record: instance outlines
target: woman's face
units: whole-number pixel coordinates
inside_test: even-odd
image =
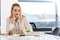
[[[21,15],[21,8],[18,6],[14,6],[12,12],[14,17],[17,18]]]

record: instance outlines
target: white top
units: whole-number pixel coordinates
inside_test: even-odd
[[[14,30],[22,30],[26,35],[26,29],[30,29],[32,33],[32,28],[30,24],[27,22],[26,18],[25,18],[21,21],[22,20],[18,20],[16,24],[15,22],[15,25],[11,23],[9,18],[7,18],[7,24],[6,29],[7,33],[8,31],[13,29]]]

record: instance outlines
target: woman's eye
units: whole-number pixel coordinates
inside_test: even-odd
[[[18,10],[13,10],[16,12]]]
[[[19,12],[21,11],[19,10],[18,10]]]

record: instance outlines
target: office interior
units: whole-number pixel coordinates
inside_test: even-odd
[[[4,21],[1,20],[6,19],[2,17],[2,16],[4,13],[9,13],[9,10],[10,8],[9,7],[10,7],[11,4],[17,2],[20,3],[23,6],[24,5],[25,7],[22,7],[22,8],[26,8],[26,6],[24,4],[25,4],[27,5],[30,4],[31,7],[31,4],[35,6],[35,4],[34,3],[36,3],[37,6],[36,7],[38,7],[35,9],[35,11],[33,11],[34,9],[32,10],[33,12],[30,13],[30,14],[28,14],[29,12],[27,12],[28,9],[26,9],[26,11],[24,11],[24,9],[23,10],[24,11],[24,14],[31,25],[33,29],[34,32],[44,32],[45,34],[51,34],[52,35],[60,36],[60,11],[59,10],[60,10],[60,0],[53,0],[53,1],[52,0],[36,0],[35,2],[34,0],[26,0],[26,1],[25,0],[13,0],[11,1],[11,0],[1,0],[1,7],[0,8],[1,10],[0,11],[1,13],[0,13],[0,24],[1,26],[0,26],[1,33],[4,33],[5,31],[4,29],[5,28],[5,24],[2,24],[7,20]],[[40,8],[40,9],[39,9],[39,6],[41,4],[41,7],[42,5],[46,7],[42,7],[42,8],[46,8],[44,10]],[[39,13],[42,10],[47,13],[46,14],[45,13],[41,12],[41,14],[39,14]],[[37,8],[40,10],[40,11],[35,12]],[[50,7],[52,8],[50,10],[48,9]],[[46,10],[48,10],[48,11],[44,11],[46,9]],[[4,17],[8,17],[9,15]],[[35,7],[32,7],[32,8],[35,8]],[[30,4],[30,2],[32,3]],[[26,14],[25,12],[27,12]],[[6,5],[3,5],[6,4]],[[51,6],[48,5],[51,5]],[[27,4],[27,3],[29,3]],[[4,6],[6,6],[4,7]],[[28,6],[28,7],[30,7]],[[47,7],[48,6],[48,8]],[[51,11],[51,10],[53,10]],[[4,26],[4,28],[3,27]],[[46,4],[45,4],[46,3]],[[4,9],[5,8],[5,9]],[[9,8],[9,9],[8,8]],[[30,9],[31,10],[31,9]],[[4,12],[3,12],[4,11]],[[8,12],[7,11],[8,11]],[[37,12],[38,12],[38,13]],[[50,13],[49,13],[50,12]],[[37,14],[36,13],[37,13]],[[43,13],[43,14],[42,14]],[[51,15],[50,14],[51,14]]]

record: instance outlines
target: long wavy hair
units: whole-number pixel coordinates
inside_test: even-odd
[[[13,18],[13,13],[12,12],[14,7],[17,6],[21,9],[20,5],[18,3],[14,3],[11,8],[11,14],[9,18]],[[21,12],[19,15],[21,15],[19,17],[22,21],[24,14],[23,16]],[[18,20],[17,18],[16,20]]]

